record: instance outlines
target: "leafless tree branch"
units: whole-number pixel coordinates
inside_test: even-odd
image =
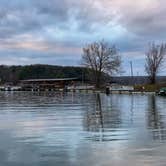
[[[151,43],[149,46],[148,52],[146,53],[146,57],[145,70],[147,74],[148,74],[152,84],[155,84],[156,82],[156,76],[161,69],[161,67],[163,64],[166,53],[166,44],[164,44],[156,45],[155,43]]]
[[[111,46],[106,42],[103,39],[102,41],[93,43],[88,45],[84,48],[83,49],[82,61],[84,66],[91,69],[93,72],[93,73],[95,80],[96,87],[100,87],[101,77],[101,76],[103,72],[106,73],[111,74],[118,71],[121,64],[121,59],[117,52],[117,50],[115,46]]]

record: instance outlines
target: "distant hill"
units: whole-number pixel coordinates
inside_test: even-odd
[[[67,67],[48,65],[42,65],[38,64],[36,65],[18,66],[9,66],[1,65],[0,68],[0,75],[1,83],[10,82],[14,83],[15,84],[20,80],[28,79],[32,79],[51,78],[66,78],[75,77],[81,80],[81,79],[88,80],[87,68],[77,67],[65,66]]]
[[[17,66],[10,66],[0,65],[0,77],[1,83],[11,82],[15,84],[19,82],[19,80],[32,79],[41,79],[43,78],[47,79],[52,78],[78,78],[78,80],[91,81],[93,76],[94,75],[89,76],[89,70],[86,68],[81,67],[63,66],[59,66],[47,65],[35,64],[37,65]],[[106,82],[121,84],[127,85],[140,84],[145,84],[149,83],[149,78],[146,76],[134,76],[133,78],[129,76],[111,77],[105,74],[103,74],[103,83],[108,83]],[[162,83],[166,83],[166,76],[161,76],[157,77],[157,82]]]

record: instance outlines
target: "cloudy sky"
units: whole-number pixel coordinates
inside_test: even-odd
[[[141,0],[137,1],[131,0],[0,0],[0,64],[15,65],[35,64],[37,63],[44,64],[67,65],[80,65],[80,61],[82,52],[82,47],[86,44],[98,40],[104,39],[109,42],[116,45],[123,59],[123,70],[126,71],[125,75],[130,74],[129,67],[129,61],[133,61],[134,70],[134,74],[142,75],[144,72],[144,55],[148,46],[148,43],[152,41],[160,42],[164,42],[166,37],[166,0]]]

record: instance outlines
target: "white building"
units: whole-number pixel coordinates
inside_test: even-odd
[[[116,84],[111,84],[110,87],[110,91],[133,91],[134,89],[134,87],[132,86],[128,86]]]

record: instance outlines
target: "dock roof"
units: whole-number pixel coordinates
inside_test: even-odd
[[[21,80],[21,82],[37,82],[50,81],[68,81],[77,80],[77,78],[56,78],[54,79],[33,79]]]

